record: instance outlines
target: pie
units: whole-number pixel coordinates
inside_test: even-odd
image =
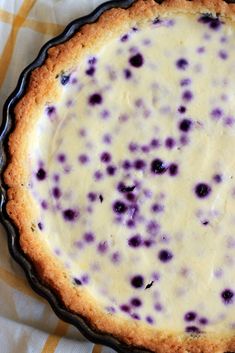
[[[220,353],[235,351],[235,71],[235,6],[220,0],[180,0],[164,1],[161,5],[151,0],[137,0],[127,9],[116,8],[104,12],[96,23],[84,25],[71,39],[50,49],[45,63],[33,71],[25,94],[15,106],[15,128],[9,138],[9,158],[4,176],[8,189],[7,212],[18,229],[21,248],[34,265],[40,279],[56,293],[68,310],[85,318],[94,329],[116,337],[130,346],[158,353]]]

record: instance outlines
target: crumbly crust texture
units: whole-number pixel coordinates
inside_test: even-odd
[[[57,77],[61,72],[65,72],[75,67],[80,60],[92,50],[93,52],[103,46],[108,39],[120,35],[133,23],[142,23],[157,16],[162,14],[182,12],[189,13],[204,13],[219,14],[233,20],[235,19],[235,5],[226,3],[221,0],[166,0],[160,5],[153,0],[138,0],[128,9],[112,9],[105,12],[96,23],[83,26],[70,40],[65,43],[52,48],[48,52],[48,57],[43,65],[32,72],[26,93],[15,107],[15,128],[9,138],[9,160],[4,175],[4,180],[8,187],[8,193],[7,212],[19,230],[20,238],[20,246],[36,267],[39,276],[60,298],[68,310],[78,314],[85,318],[95,330],[111,334],[127,344],[140,348],[145,348],[157,353],[219,353],[235,351],[235,336],[222,337],[216,334],[202,334],[193,336],[171,332],[160,331],[141,323],[123,318],[104,312],[92,296],[82,287],[77,288],[71,282],[70,276],[62,265],[53,255],[46,245],[42,234],[36,230],[37,206],[31,207],[34,202],[31,197],[28,188],[29,173],[27,152],[30,147],[30,134],[48,102],[56,100],[59,95],[60,89]]]

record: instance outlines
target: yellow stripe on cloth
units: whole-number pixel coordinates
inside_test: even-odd
[[[31,19],[25,19],[25,20],[21,27],[26,27],[35,31],[41,33],[53,36],[57,35],[64,30],[64,26],[58,24],[47,22],[41,22]],[[10,24],[12,24],[14,20],[15,15],[11,13],[4,10],[0,9],[0,21]],[[17,15],[16,16],[20,17],[22,16]]]
[[[27,282],[8,271],[0,267],[0,279],[13,288],[23,293],[24,294],[34,298],[35,299],[39,300],[44,302],[44,299],[34,293]]]
[[[41,353],[54,353],[56,348],[57,347],[60,340],[67,332],[69,325],[66,323],[60,320],[59,320],[53,335],[49,335],[44,345],[43,349]]]
[[[101,345],[95,345],[92,351],[92,353],[101,353],[102,347]]]
[[[11,31],[6,43],[2,54],[0,58],[0,88],[3,83],[6,76],[7,70],[10,63],[15,44],[18,32],[20,28],[24,22],[27,16],[34,5],[36,1],[37,0],[24,0],[18,12],[13,21]]]

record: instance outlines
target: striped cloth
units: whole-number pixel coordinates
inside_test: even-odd
[[[0,353],[7,353],[101,353],[115,353],[111,349],[90,343],[84,339],[77,329],[58,319],[46,301],[34,293],[29,286],[22,271],[8,253],[6,235],[0,224],[0,343]],[[36,56],[40,48],[46,41],[60,33],[66,24],[74,19],[87,14],[104,1],[99,0],[0,0],[0,107],[1,111],[5,100],[15,87],[19,74]]]

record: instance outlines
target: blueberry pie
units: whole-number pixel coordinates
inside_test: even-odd
[[[96,330],[110,334],[132,346],[158,353],[221,353],[235,350],[235,26],[235,6],[220,0],[182,0],[164,1],[161,5],[151,0],[139,0],[127,9],[113,9],[105,12],[96,23],[86,25],[68,41],[50,49],[45,63],[32,72],[27,91],[15,108],[16,126],[9,139],[9,161],[4,175],[8,190],[7,212],[19,230],[21,247],[34,264],[41,279],[55,291],[69,310],[84,317]]]

